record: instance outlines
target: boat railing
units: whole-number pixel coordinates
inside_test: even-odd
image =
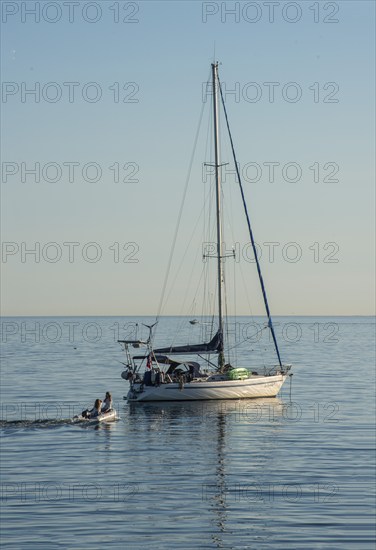
[[[291,365],[289,364],[284,364],[280,365],[278,364],[276,365],[268,366],[264,366],[264,368],[258,370],[258,375],[262,374],[265,376],[272,376],[278,374],[287,374],[287,372],[291,369]]]

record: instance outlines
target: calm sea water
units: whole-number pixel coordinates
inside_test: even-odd
[[[117,341],[118,336],[135,335],[135,318],[2,318],[1,453],[1,541],[4,548],[31,549],[141,548],[166,549],[214,548],[239,549],[374,549],[374,450],[375,326],[373,318],[275,318],[283,359],[294,364],[292,386],[288,381],[277,399],[214,402],[129,405],[123,400],[128,385],[120,378],[123,356]],[[245,336],[256,363],[269,352],[270,343],[265,333],[257,334],[257,321],[242,317],[232,328],[235,359],[243,361]],[[112,391],[120,421],[98,427],[74,425],[69,419],[107,391]],[[180,319],[166,318],[161,337],[173,332]],[[204,328],[189,326],[187,332]]]

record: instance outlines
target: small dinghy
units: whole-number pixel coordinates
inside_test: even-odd
[[[81,422],[91,424],[95,424],[103,422],[108,422],[116,420],[118,418],[116,409],[112,409],[107,412],[104,412],[94,417],[86,416],[82,414],[76,416],[72,419],[76,422]]]

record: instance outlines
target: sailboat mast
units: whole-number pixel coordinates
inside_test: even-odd
[[[224,365],[223,340],[223,308],[222,291],[223,277],[222,256],[221,258],[222,244],[221,215],[221,193],[220,170],[219,151],[218,128],[218,78],[217,74],[218,68],[218,63],[213,63],[212,68],[213,107],[214,133],[215,167],[216,195],[216,211],[217,233],[217,266],[218,288],[218,315],[220,343],[219,348],[218,366],[220,370]]]

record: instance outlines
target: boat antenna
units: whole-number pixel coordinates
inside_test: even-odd
[[[264,302],[265,307],[268,318],[268,325],[270,329],[279,363],[282,368],[282,363],[275,333],[268,303],[265,286],[263,279],[255,242],[246,203],[240,174],[231,132],[230,130],[228,118],[222,91],[222,89],[218,74],[217,75],[219,88],[228,131],[235,167],[237,176],[242,198],[242,200],[246,216],[249,233],[254,254]]]

